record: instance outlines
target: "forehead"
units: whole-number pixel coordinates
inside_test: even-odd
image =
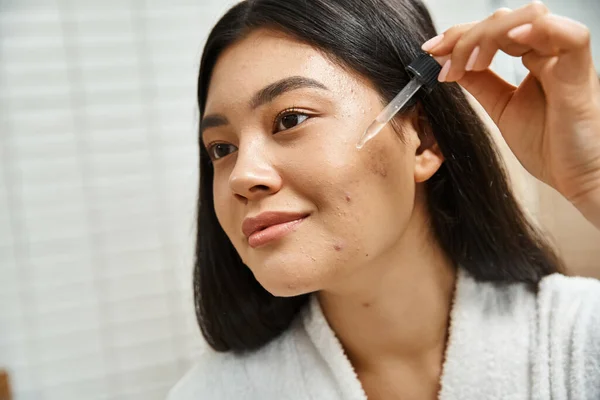
[[[318,80],[323,83],[334,92],[347,93],[349,86],[358,85],[358,79],[320,52],[309,45],[277,31],[261,29],[251,33],[246,37],[223,52],[214,67],[209,87],[207,99],[207,111],[211,106],[230,105],[232,101],[248,100],[257,91],[278,80],[292,76],[303,76]]]

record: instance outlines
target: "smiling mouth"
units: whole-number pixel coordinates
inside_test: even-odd
[[[242,229],[248,239],[248,243],[253,249],[281,239],[289,233],[294,231],[297,226],[305,220],[308,216],[307,214],[264,213],[254,218],[248,218],[244,221]]]

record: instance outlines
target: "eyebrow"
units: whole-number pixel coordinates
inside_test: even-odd
[[[250,108],[254,110],[262,105],[271,102],[279,96],[290,91],[305,88],[315,88],[323,90],[329,90],[325,85],[320,82],[310,78],[299,76],[294,76],[282,79],[267,86],[257,92],[250,101]],[[223,126],[229,123],[228,119],[223,114],[210,114],[203,118],[200,125],[200,136],[208,128]]]

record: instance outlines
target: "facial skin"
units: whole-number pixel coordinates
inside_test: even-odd
[[[419,182],[426,181],[439,167],[443,158],[433,149],[418,152],[420,141],[412,121],[402,122],[404,133],[402,141],[390,124],[360,151],[355,146],[358,139],[383,107],[379,95],[366,80],[345,70],[311,47],[274,31],[258,30],[224,52],[216,64],[210,83],[204,121],[217,114],[228,121],[203,129],[203,142],[211,154],[223,156],[214,160],[214,200],[216,216],[244,262],[268,291],[277,296],[289,296],[326,289],[335,290],[339,283],[398,246],[417,213],[423,217]],[[241,228],[243,220],[267,211],[302,212],[310,215],[282,238],[255,248],[251,247]],[[267,86],[290,77],[301,77],[317,81],[321,87],[303,87],[288,91],[255,108],[250,104],[256,93]],[[285,120],[277,116],[288,109]]]

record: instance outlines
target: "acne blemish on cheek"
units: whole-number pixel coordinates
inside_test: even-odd
[[[341,251],[344,247],[343,243],[339,242],[333,245],[334,250],[339,251]]]
[[[345,194],[345,198],[346,202],[350,203],[351,202],[351,198],[350,194],[346,192]]]

